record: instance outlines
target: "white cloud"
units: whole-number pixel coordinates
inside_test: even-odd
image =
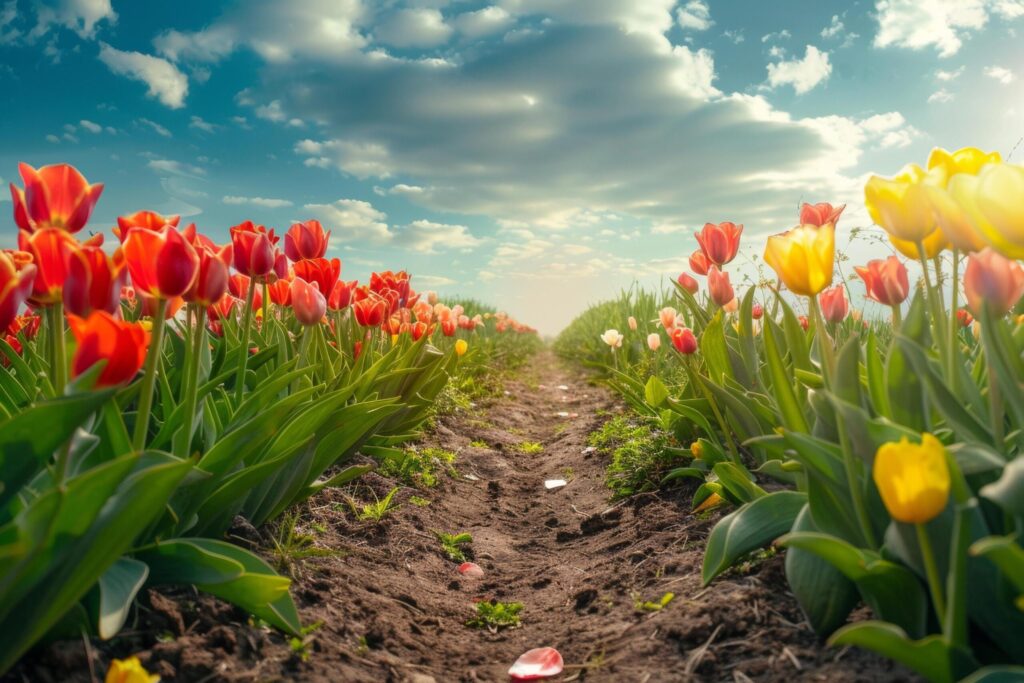
[[[935,77],[938,81],[945,82],[949,82],[958,78],[964,71],[966,67],[962,66],[954,70],[944,70],[940,69],[935,71]]]
[[[406,48],[425,48],[434,47],[446,43],[451,36],[452,28],[446,24],[440,10],[425,8],[407,8],[398,10],[383,19],[375,28],[374,34],[377,40],[393,47]]]
[[[389,152],[385,146],[376,143],[337,139],[320,142],[307,139],[296,144],[295,149],[296,153],[309,157],[304,161],[305,165],[326,168],[333,166],[344,172],[361,179],[372,177],[381,178],[388,178],[392,171]]]
[[[193,114],[190,119],[189,127],[209,133],[213,133],[220,127],[205,120],[201,117]]]
[[[791,38],[790,30],[784,29],[783,30],[766,34],[761,37],[761,42],[763,43],[774,42]]]
[[[1004,85],[1007,85],[1014,81],[1015,77],[1014,73],[1010,70],[1001,66],[994,65],[985,67],[984,74]]]
[[[52,4],[34,3],[30,6],[36,11],[36,22],[34,27],[28,34],[29,40],[35,40],[47,34],[54,25],[74,31],[83,39],[93,39],[99,23],[105,22],[109,25],[115,24],[118,16],[112,7],[110,0],[61,0]]]
[[[710,11],[707,3],[703,0],[691,0],[677,10],[676,15],[677,22],[681,28],[699,31],[704,31],[711,27],[714,23],[710,16]]]
[[[396,240],[413,250],[422,253],[435,253],[440,250],[458,249],[463,250],[470,250],[480,245],[483,241],[471,234],[467,226],[439,223],[422,219],[413,221],[396,234]]]
[[[98,134],[102,132],[103,126],[94,122],[87,120],[83,119],[78,123],[82,128],[94,134]]]
[[[746,38],[742,29],[734,30],[729,30],[723,31],[723,36],[735,44],[740,44],[744,42]]]
[[[831,73],[832,69],[829,59],[829,53],[821,51],[813,45],[807,45],[804,58],[787,61],[782,61],[768,65],[768,83],[773,88],[788,84],[792,86],[797,94],[802,94],[808,92],[819,84],[827,80]]]
[[[281,208],[293,206],[293,202],[288,200],[282,199],[258,197],[250,197],[226,195],[222,199],[223,203],[229,205],[250,205],[265,208]]]
[[[451,24],[462,34],[471,38],[477,38],[499,32],[510,26],[514,22],[508,11],[498,6],[489,6],[479,10],[461,13],[451,20]]]
[[[326,227],[332,230],[332,236],[340,242],[348,241],[379,244],[389,242],[394,237],[386,222],[386,214],[376,209],[368,202],[352,199],[340,199],[330,204],[307,204],[302,207],[324,223]]]
[[[160,124],[149,119],[144,118],[140,118],[135,121],[150,128],[162,137],[172,137],[172,133],[167,128]]]
[[[822,30],[820,34],[822,38],[830,39],[831,38],[836,37],[842,33],[845,29],[844,22],[840,19],[839,15],[833,15],[830,24]]]
[[[176,66],[167,60],[138,52],[118,50],[105,43],[101,43],[99,58],[110,70],[116,74],[144,82],[148,87],[148,96],[157,98],[162,104],[174,109],[183,107],[188,91],[188,79]]]
[[[939,103],[945,103],[951,101],[956,97],[945,88],[941,88],[929,96],[927,100],[928,104]]]
[[[146,165],[151,169],[158,172],[187,177],[203,176],[207,173],[203,168],[186,163],[167,159],[151,159]]]
[[[56,135],[53,134],[49,134],[45,137],[46,141],[47,141],[51,143],[56,144],[60,142],[60,138]]]
[[[965,39],[985,26],[992,15],[1007,19],[1015,18],[1024,15],[1024,4],[1018,0],[876,0],[875,7],[879,28],[874,41],[875,46],[882,48],[893,46],[916,50],[934,46],[941,57],[948,57],[958,53]]]

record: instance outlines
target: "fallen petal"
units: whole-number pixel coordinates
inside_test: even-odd
[[[595,453],[597,450],[597,448],[593,446],[589,446],[585,448],[584,448],[582,452],[585,455]]]
[[[563,671],[564,663],[561,654],[553,648],[549,647],[531,649],[519,657],[509,670],[509,674],[514,681],[536,680],[558,675]]]
[[[566,385],[559,385],[557,388],[563,391],[568,391],[569,389],[570,388]]]
[[[478,564],[471,562],[464,562],[458,566],[458,572],[463,575],[469,577],[478,578],[484,576],[484,571]]]
[[[571,415],[567,412],[562,411],[562,412],[555,413],[557,417],[566,418],[570,416]]]
[[[553,479],[551,480],[547,480],[544,482],[545,488],[549,490],[563,487],[567,485],[567,481],[563,479]]]

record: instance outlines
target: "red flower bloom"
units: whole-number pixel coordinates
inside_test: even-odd
[[[813,225],[819,227],[830,223],[835,227],[846,205],[834,206],[829,203],[821,203],[815,204],[803,203],[800,212],[800,224],[805,225]]]
[[[734,290],[730,282],[728,274],[720,271],[718,267],[713,265],[709,271],[708,276],[708,289],[711,299],[719,306],[724,306],[730,303],[735,297]]]
[[[416,341],[420,340],[428,331],[428,325],[423,322],[415,322],[411,327],[411,332],[412,338]]]
[[[973,323],[974,319],[970,312],[966,308],[961,308],[956,311],[956,316],[959,323],[962,327],[969,327]]]
[[[672,343],[676,350],[685,355],[689,355],[695,353],[698,348],[698,343],[694,334],[689,328],[681,327],[674,327],[670,333],[670,338]]]
[[[273,283],[268,285],[268,291],[271,302],[279,306],[288,306],[291,301],[290,289],[291,283],[291,279],[279,279]]]
[[[349,306],[352,302],[359,282],[355,280],[346,283],[342,280],[338,280],[331,292],[328,301],[328,306],[333,310],[342,310]]]
[[[19,232],[19,249],[31,255],[31,261],[37,269],[30,301],[34,306],[48,306],[61,301],[63,288],[68,275],[69,258],[80,249],[80,245],[70,233],[56,228],[40,228],[30,233],[23,230]],[[97,235],[86,244],[95,245],[102,241],[102,235]]]
[[[169,299],[181,296],[189,291],[199,272],[200,259],[195,250],[176,229],[167,225],[156,232],[137,227],[129,230],[121,248],[136,291],[156,298]]]
[[[798,322],[804,331],[807,331],[809,327],[809,321],[806,315],[800,315],[798,318]]]
[[[311,283],[300,277],[295,277],[292,281],[290,287],[290,295],[293,311],[297,320],[303,325],[310,326],[318,324],[322,319],[326,312],[327,303],[324,295],[320,292],[316,283]]]
[[[37,270],[26,258],[16,258],[9,252],[0,250],[0,329],[7,329],[17,321],[17,315],[19,310],[32,291],[33,285]]]
[[[250,283],[250,278],[236,273],[229,278],[229,293],[244,302],[246,300]],[[263,299],[262,298],[261,287],[256,287],[254,291],[253,305],[253,309],[257,310],[262,308]]]
[[[387,301],[375,295],[374,297],[363,299],[352,304],[356,321],[360,325],[366,327],[376,327],[381,325],[388,312],[388,305]]]
[[[706,276],[711,265],[712,265],[701,249],[694,251],[689,258],[689,264],[692,271],[701,276]]]
[[[457,328],[456,321],[449,319],[442,321],[441,326],[442,332],[444,336],[449,337],[453,336],[456,332]]]
[[[757,320],[762,319],[764,310],[762,305],[758,303],[754,303],[752,307],[752,319]]]
[[[20,356],[22,354],[23,348],[19,339],[15,336],[11,334],[6,334],[5,340],[13,349],[16,354]],[[0,366],[9,367],[11,361],[3,351],[0,351]]]
[[[263,225],[255,225],[250,221],[246,221],[230,229],[233,246],[233,258],[235,268],[241,273],[249,277],[262,278],[274,272],[276,254],[274,247],[277,241],[272,229],[269,234]]]
[[[97,387],[117,386],[132,381],[144,363],[149,342],[149,335],[140,324],[121,321],[104,311],[94,311],[86,318],[69,314],[68,319],[71,330],[77,341],[77,346],[72,361],[72,376],[76,377],[101,360],[108,361],[97,381]]]
[[[322,258],[298,261],[294,265],[295,276],[311,283],[315,282],[320,287],[320,292],[326,295],[332,293],[340,275],[341,269],[341,262],[337,258],[330,260]]]
[[[678,277],[678,283],[687,291],[691,294],[696,294],[699,289],[699,283],[693,277],[686,273],[681,273]]]
[[[293,224],[285,235],[285,251],[287,258],[294,262],[304,260],[322,258],[326,252],[331,231],[324,232],[322,225],[316,220],[309,220],[304,222]]]
[[[696,234],[697,241],[710,264],[721,266],[730,262],[736,257],[743,228],[742,224],[738,225],[731,222],[723,222],[719,224],[706,223],[702,230]],[[700,272],[696,267],[694,272]]]
[[[7,327],[7,334],[16,336],[20,334],[27,340],[34,339],[41,325],[41,316],[32,314],[17,315]]]
[[[887,258],[869,261],[866,266],[856,266],[855,271],[864,280],[867,290],[866,297],[884,305],[898,305],[906,299],[910,291],[907,270],[903,263],[894,255]]]
[[[826,321],[834,323],[840,322],[846,318],[849,310],[849,303],[846,297],[844,285],[838,285],[829,289],[822,291],[818,296],[819,303]]]
[[[71,252],[68,261],[67,275],[63,289],[63,302],[67,312],[84,317],[94,310],[102,310],[119,317],[121,288],[125,285],[127,274],[124,263],[118,252],[113,259],[98,246],[84,246]]]
[[[166,224],[177,229],[181,216],[175,215],[164,216],[153,211],[143,210],[127,216],[118,216],[117,225],[112,230],[123,244],[131,228],[139,228],[155,232],[161,230]],[[193,239],[185,235],[189,242],[193,244]],[[194,232],[194,224],[192,227]]]
[[[199,258],[199,267],[197,275],[190,289],[184,296],[185,301],[192,303],[197,303],[203,306],[208,306],[219,301],[227,292],[229,281],[229,266],[232,254],[232,245],[228,244],[217,250],[202,246],[195,247]]]
[[[19,228],[30,233],[43,228],[53,228],[72,233],[78,232],[85,226],[103,189],[103,183],[90,185],[78,170],[67,164],[48,165],[38,169],[21,162],[18,167],[24,183],[24,190],[20,190],[11,182],[10,188],[14,205],[14,219]]]

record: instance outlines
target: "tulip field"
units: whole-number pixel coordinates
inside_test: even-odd
[[[11,189],[18,247],[0,252],[0,679],[13,681],[300,680],[460,681],[479,680],[841,680],[1024,681],[1024,228],[1024,169],[976,149],[942,150],[890,177],[872,176],[863,190],[866,209],[894,247],[840,275],[836,243],[844,228],[843,205],[803,204],[791,228],[758,244],[767,275],[745,289],[734,283],[744,225],[707,222],[685,271],[660,290],[636,286],[583,312],[549,345],[526,323],[475,300],[440,300],[404,271],[375,271],[366,283],[342,279],[342,261],[327,257],[332,227],[311,219],[279,232],[249,220],[230,227],[230,241],[219,245],[194,224],[146,210],[123,214],[112,228],[89,220],[104,191],[71,165],[21,166]]]

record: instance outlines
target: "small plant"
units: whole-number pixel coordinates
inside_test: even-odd
[[[432,501],[428,499],[418,496],[413,496],[409,497],[409,502],[418,507],[425,507],[430,505]]]
[[[566,467],[562,469],[563,478],[567,481],[571,481],[574,477],[574,469],[571,467]]]
[[[485,441],[479,440],[475,440],[471,442],[470,446],[474,448],[483,449],[488,449],[491,447]]]
[[[657,488],[662,477],[673,462],[674,457],[666,449],[668,438],[662,433],[656,431],[646,424],[635,424],[622,415],[607,422],[597,431],[590,435],[589,444],[602,453],[611,455],[612,459],[606,469],[606,484],[613,492],[613,498],[621,498],[640,492]]]
[[[454,464],[456,457],[455,453],[444,449],[433,447],[419,449],[407,449],[401,459],[388,459],[383,462],[379,471],[382,475],[397,478],[407,485],[431,488],[436,487],[441,472],[445,472],[450,476],[457,476]]]
[[[530,442],[528,441],[519,443],[515,448],[520,452],[529,455],[538,454],[543,452],[544,448],[543,444],[536,442]]]
[[[635,598],[635,608],[637,611],[648,612],[655,612],[660,611],[666,607],[675,598],[674,593],[670,592],[666,592],[658,601],[646,601],[639,598]]]
[[[398,491],[400,487],[395,487],[382,499],[377,500],[373,503],[363,504],[361,508],[357,510],[354,502],[352,505],[353,511],[357,513],[357,518],[361,521],[369,521],[380,522],[393,508],[392,504],[394,496]]]
[[[324,621],[317,621],[300,629],[300,636],[292,637],[289,641],[289,645],[292,653],[304,662],[308,661],[312,653],[311,646],[313,641],[312,634],[323,625]]]
[[[277,572],[287,572],[294,577],[294,568],[297,563],[310,558],[336,556],[340,552],[331,549],[316,547],[314,536],[300,532],[298,528],[299,512],[286,514],[277,526],[276,534],[270,538],[273,545],[271,552]]]
[[[449,558],[455,561],[462,562],[466,560],[465,552],[460,546],[466,545],[472,543],[472,536],[468,533],[451,534],[443,532],[435,532],[441,542],[442,548]]]
[[[519,614],[525,606],[521,603],[507,603],[496,601],[481,601],[476,604],[476,615],[467,621],[466,625],[475,628],[486,628],[495,632],[503,628],[514,628],[521,625]]]

